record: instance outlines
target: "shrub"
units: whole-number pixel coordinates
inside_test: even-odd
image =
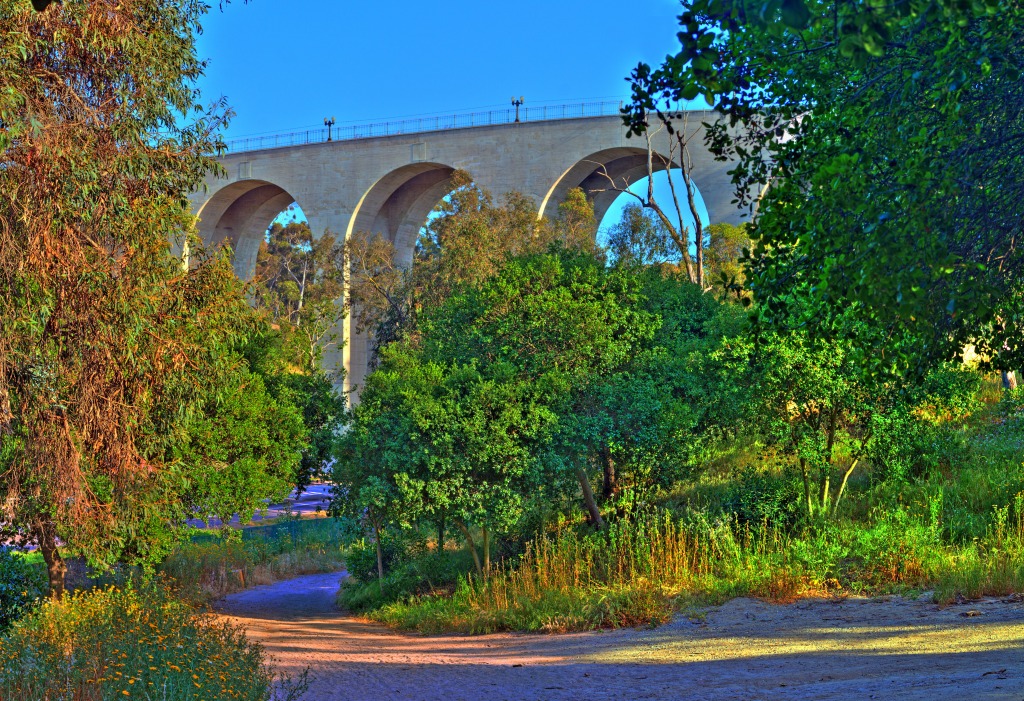
[[[123,589],[109,588],[71,595],[59,602],[48,601],[18,623],[0,641],[0,698],[28,701],[63,699],[70,701],[95,701],[118,698],[157,698],[169,701],[203,701],[236,700],[267,701],[272,698],[273,678],[258,644],[248,642],[239,629],[200,614],[156,585],[130,585]],[[284,698],[294,698],[301,690],[285,682]]]
[[[726,512],[733,514],[739,523],[757,526],[765,522],[774,527],[792,527],[800,516],[800,486],[791,476],[771,474],[763,471],[745,468],[738,475],[725,496],[723,507]]]
[[[370,611],[391,603],[407,600],[415,595],[453,590],[461,577],[465,576],[473,567],[469,554],[462,550],[454,552],[421,552],[407,560],[393,564],[386,572],[382,583],[377,578],[375,547],[371,544],[357,541],[346,556],[346,564],[352,577],[346,579],[339,593],[338,602],[345,609],[358,613]]]
[[[872,437],[869,447],[869,455],[878,471],[877,476],[883,479],[900,483],[904,483],[938,465],[936,451],[929,450],[929,445],[933,440],[935,432],[934,428],[923,421],[907,407],[902,406],[884,414],[877,414],[872,417]]]
[[[46,590],[46,585],[42,569],[20,553],[16,553],[0,548],[0,632],[4,631],[15,621],[30,610],[42,597]]]

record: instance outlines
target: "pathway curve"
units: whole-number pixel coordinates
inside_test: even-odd
[[[722,701],[841,699],[896,699],[912,701],[1024,701],[1024,604],[1018,601],[986,601],[946,608],[896,597],[885,601],[850,599],[838,602],[816,600],[781,606],[740,598],[709,612],[704,623],[681,619],[655,629],[552,635],[423,636],[400,634],[341,613],[333,605],[341,573],[305,576],[232,594],[220,602],[217,610],[242,626],[266,647],[278,666],[294,676],[309,665],[313,682],[305,698],[311,701],[355,701],[401,699],[420,701],[592,701],[640,699]]]

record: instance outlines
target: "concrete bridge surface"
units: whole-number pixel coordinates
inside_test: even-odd
[[[226,178],[211,178],[192,197],[201,237],[207,246],[229,242],[235,254],[234,268],[241,279],[250,279],[254,273],[259,246],[270,223],[294,201],[301,207],[315,236],[329,231],[341,238],[362,230],[382,234],[394,243],[403,262],[411,264],[416,239],[430,212],[450,190],[453,171],[466,170],[478,185],[498,197],[512,190],[526,194],[536,203],[538,216],[553,217],[569,189],[581,186],[591,198],[599,221],[618,194],[603,190],[609,184],[604,174],[634,182],[647,175],[647,142],[641,137],[628,138],[615,102],[524,110],[523,121],[514,122],[512,110],[444,118],[431,118],[335,130],[329,142],[327,129],[235,142],[219,160],[226,170]],[[740,223],[744,213],[733,204],[728,162],[715,161],[698,134],[687,146],[694,180],[699,188],[712,222]],[[367,374],[369,340],[347,319],[339,336],[346,341],[340,351],[328,351],[324,360],[328,370],[345,368],[345,390],[358,389]],[[702,129],[702,122],[717,119],[713,112],[688,112],[683,128],[692,134]],[[670,138],[663,132],[655,137],[654,150],[667,157]]]

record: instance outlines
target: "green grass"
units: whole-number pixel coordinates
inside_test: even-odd
[[[288,520],[224,532],[200,532],[173,552],[158,569],[182,589],[206,597],[218,597],[230,592],[296,575],[336,571],[344,566],[341,526],[335,518]]]

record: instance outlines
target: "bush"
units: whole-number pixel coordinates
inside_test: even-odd
[[[908,407],[900,407],[886,414],[877,414],[872,417],[872,439],[869,446],[869,455],[878,472],[877,476],[882,479],[900,483],[904,483],[927,472],[938,465],[936,451],[928,449],[935,438],[935,429],[920,419]]]
[[[378,580],[378,567],[375,543],[365,538],[360,538],[352,543],[347,550],[345,559],[346,569],[349,575],[362,582],[369,583]],[[397,562],[405,559],[405,553],[401,542],[394,538],[389,537],[382,540],[382,560],[385,573],[390,574]]]
[[[258,644],[248,642],[238,628],[203,616],[156,585],[129,586],[123,589],[107,588],[69,596],[59,602],[45,602],[37,611],[18,622],[0,641],[0,698],[28,701],[59,699],[91,701],[119,698],[157,698],[170,701],[203,701],[236,700],[267,701],[272,698],[273,678]],[[300,690],[286,682],[283,698],[295,698]]]
[[[345,581],[339,593],[338,604],[350,611],[360,613],[371,611],[390,603],[408,600],[416,595],[453,590],[461,577],[466,575],[473,567],[469,554],[465,551],[445,552],[423,551],[400,563],[396,562],[386,572],[382,583],[377,578],[375,547],[370,543],[356,541],[346,557],[349,573],[355,575]]]
[[[739,523],[757,526],[764,523],[777,528],[792,527],[800,516],[801,493],[799,485],[791,476],[773,474],[745,467],[732,484],[724,499],[723,508],[726,512],[732,514]]]
[[[21,554],[0,548],[0,632],[4,631],[15,621],[34,607],[42,598],[46,590],[46,584],[43,569]]]

